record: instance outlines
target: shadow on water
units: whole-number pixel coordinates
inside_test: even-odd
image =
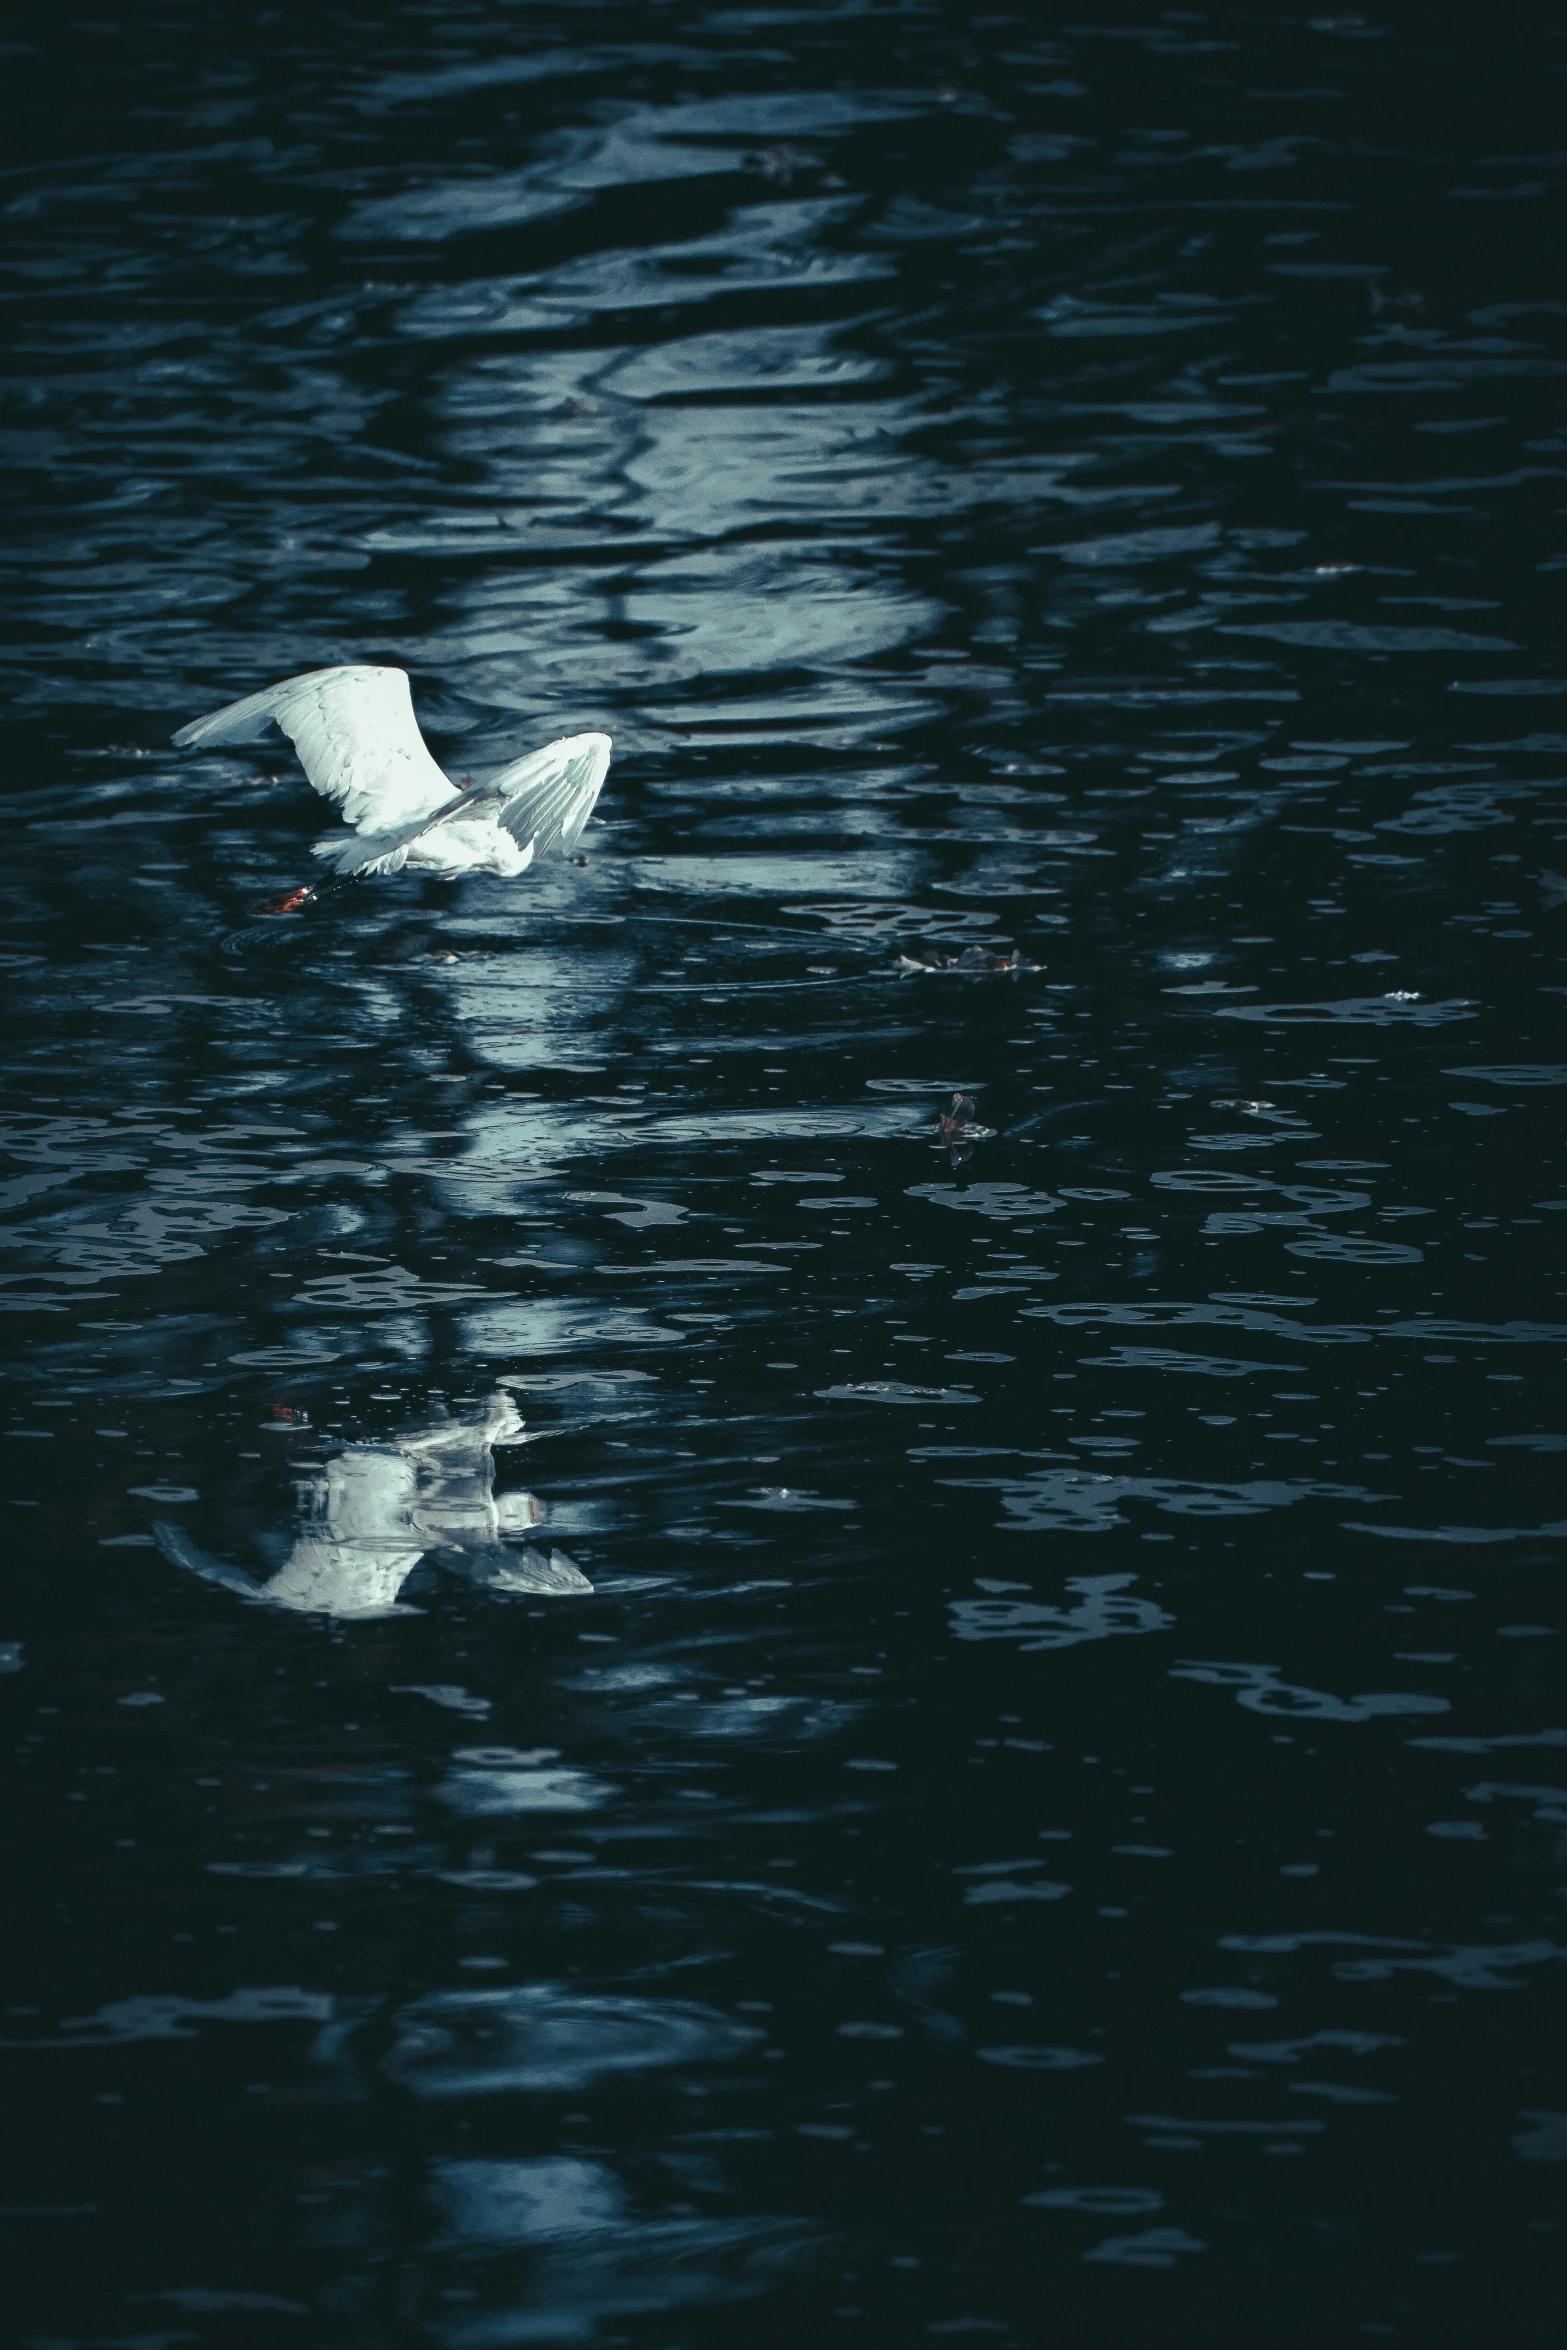
[[[865,2343],[1555,2343],[1567,2092],[1562,2072],[1562,1102],[1567,677],[1550,614],[1566,465],[1557,22],[1100,9],[1080,24],[922,4],[276,7],[229,18],[163,0],[80,19],[28,15],[9,48],[7,758],[7,1564],[0,1659],[15,1754],[4,2216],[17,2337],[31,2344],[792,2346],[810,2329]],[[275,751],[172,752],[179,724],[291,673],[346,660],[404,666],[434,754],[459,777],[601,728],[616,756],[583,856],[510,882],[399,874],[266,919],[334,818]]]

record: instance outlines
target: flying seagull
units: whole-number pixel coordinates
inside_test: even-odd
[[[508,766],[482,785],[452,783],[430,756],[414,715],[407,673],[395,667],[340,666],[295,676],[183,727],[171,739],[182,750],[259,741],[275,728],[291,740],[313,788],[338,804],[353,833],[316,842],[314,852],[344,879],[416,868],[452,877],[473,871],[515,877],[553,849],[563,854],[575,846],[599,796],[610,761],[611,738],[597,732],[562,738]],[[307,885],[263,911],[290,912],[317,894]]]

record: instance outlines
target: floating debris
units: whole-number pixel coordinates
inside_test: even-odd
[[[944,955],[937,948],[920,945],[912,952],[900,951],[897,969],[922,974],[955,972],[972,975],[994,975],[1038,972],[1043,966],[1022,958],[1015,948],[1010,956],[1002,956],[980,946],[968,946],[958,956]]]
[[[976,1102],[972,1096],[959,1092],[953,1095],[950,1109],[938,1115],[938,1146],[948,1148],[951,1163],[956,1167],[968,1159],[977,1143],[994,1137],[996,1131],[978,1122]]]

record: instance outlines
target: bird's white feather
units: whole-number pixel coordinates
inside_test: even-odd
[[[600,732],[562,738],[500,772],[485,786],[486,794],[502,796],[505,802],[497,821],[524,848],[531,848],[536,860],[558,847],[563,854],[575,846],[598,798],[608,770],[612,740]]]
[[[344,820],[362,834],[395,831],[426,818],[461,795],[428,752],[414,715],[407,673],[393,667],[345,666],[303,673],[183,727],[172,739],[177,748],[197,748],[262,739],[270,727],[278,727],[292,742],[315,790],[341,805]]]

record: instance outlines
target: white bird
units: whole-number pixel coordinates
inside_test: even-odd
[[[354,835],[317,841],[313,852],[346,878],[413,868],[453,877],[472,871],[514,877],[555,848],[564,854],[576,845],[598,798],[610,763],[611,739],[598,732],[563,738],[506,767],[482,785],[454,784],[437,765],[418,730],[406,672],[395,667],[343,666],[312,671],[274,685],[181,728],[172,738],[175,748],[190,749],[259,741],[274,727],[290,738],[313,788],[338,804]],[[267,911],[290,911],[316,893],[306,887]]]

